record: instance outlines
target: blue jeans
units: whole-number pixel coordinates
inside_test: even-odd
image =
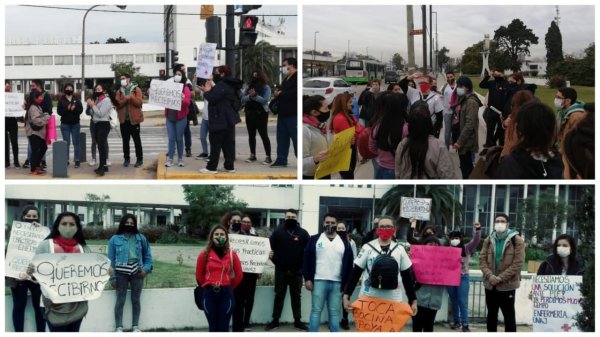
[[[191,133],[189,124],[189,120],[186,124],[184,131],[184,143],[186,151],[191,151],[192,141]]]
[[[126,300],[128,289],[131,288],[132,318],[132,326],[138,326],[141,310],[140,298],[144,283],[144,279],[139,277],[139,274],[128,275],[123,273],[115,272],[115,281],[117,286],[116,291],[116,300],[114,312],[115,322],[116,327],[123,327],[123,310]]]
[[[31,293],[31,301],[34,312],[37,332],[45,332],[44,308],[40,307],[41,290],[39,284],[31,281],[17,281],[17,285],[13,288],[11,286],[11,291],[13,299],[13,308],[12,315],[14,331],[17,332],[24,332],[25,313],[28,299],[28,289]]]
[[[209,153],[208,141],[206,140],[208,139],[209,121],[204,119],[202,119],[200,130],[200,140],[202,147],[202,153],[207,154]]]
[[[177,145],[177,149],[178,159],[182,161],[183,155],[183,143],[184,131],[187,121],[186,117],[178,121],[166,120],[166,125],[168,137],[168,151],[167,155],[169,160],[173,160],[175,149],[175,145]]]
[[[470,281],[469,274],[465,274],[461,276],[461,281],[459,286],[448,286],[447,289],[449,296],[451,306],[452,310],[453,322],[456,323],[460,323],[464,326],[468,326],[469,323],[468,318],[468,300]]]
[[[62,134],[63,140],[67,142],[67,151],[69,152],[70,145],[72,140],[74,151],[74,160],[79,162],[80,158],[80,144],[79,140],[80,128],[80,123],[72,124],[65,124],[61,123],[60,128]],[[69,155],[66,157],[69,158]]]
[[[378,165],[374,167],[375,169],[375,179],[395,179],[395,171],[396,170],[392,169],[385,168],[377,164]],[[372,162],[376,162],[374,158]]]
[[[443,115],[444,123],[444,134],[445,144],[448,148],[451,144],[451,135],[452,119],[452,115],[451,113],[449,114],[445,114]]]
[[[209,332],[229,332],[229,323],[233,314],[234,301],[233,290],[231,286],[221,287],[219,292],[214,292],[210,286],[205,287],[203,292],[204,312],[209,325]]]
[[[275,163],[280,164],[287,165],[288,161],[288,154],[289,152],[290,138],[292,141],[294,149],[294,153],[297,157],[297,116],[289,117],[283,117],[279,116],[277,120],[277,129],[276,133],[277,143],[277,158]]]
[[[325,280],[314,280],[312,294],[312,303],[310,316],[309,329],[310,332],[318,332],[319,330],[321,315],[325,302],[327,302],[328,318],[328,324],[330,332],[339,332],[340,328],[339,324],[340,320],[340,314],[342,298],[341,287],[341,282]]]

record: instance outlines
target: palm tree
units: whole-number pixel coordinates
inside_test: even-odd
[[[463,211],[463,207],[458,196],[457,186],[441,185],[415,185],[397,185],[386,192],[376,204],[376,214],[390,215],[396,217],[400,216],[401,197],[432,198],[430,223],[437,226],[440,232],[446,232],[447,228],[454,223],[460,223]],[[400,224],[401,225],[400,232],[404,236],[408,227],[408,219],[403,219]]]
[[[275,79],[279,74],[279,66],[277,56],[277,48],[262,39],[254,46],[241,49],[240,52],[242,63],[242,79],[247,80],[250,76],[252,71],[256,69],[261,69],[273,84]],[[240,58],[237,59],[236,64],[237,69],[239,69],[240,63]]]

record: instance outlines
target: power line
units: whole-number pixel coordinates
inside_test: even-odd
[[[131,14],[137,14],[160,15],[164,15],[164,12],[158,12],[136,11],[117,10],[103,9],[94,9],[94,12],[106,12],[110,13]],[[18,5],[24,7],[29,7],[47,9],[69,10],[76,11],[87,11],[87,8],[77,8],[53,6],[27,5]],[[298,14],[256,14],[257,16],[290,17],[296,17]],[[171,15],[194,16],[199,16],[201,13],[171,13]],[[213,14],[213,16],[221,16],[225,17],[227,14]]]

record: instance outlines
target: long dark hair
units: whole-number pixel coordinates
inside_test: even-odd
[[[570,248],[570,254],[568,258],[568,264],[567,275],[577,275],[578,271],[576,251],[576,244],[574,238],[567,234],[561,234],[555,239],[553,246],[553,253],[550,258],[550,263],[555,273],[556,272],[560,272],[563,267],[563,263],[562,258],[558,255],[557,250],[557,245],[559,240],[567,240],[569,244]]]
[[[208,236],[208,240],[207,244],[205,248],[205,255],[204,257],[205,265],[208,260],[208,256],[209,256],[211,250],[215,249],[216,247],[213,240],[213,235],[216,230],[220,229],[224,231],[225,232],[226,242],[224,246],[223,247],[223,251],[226,252],[228,251],[230,247],[229,244],[229,240],[228,231],[225,227],[221,225],[216,225],[218,226],[213,227],[210,232]]]
[[[45,239],[54,239],[60,235],[59,228],[60,223],[64,217],[70,216],[74,218],[77,227],[77,231],[73,238],[81,245],[84,246],[87,244],[84,238],[81,221],[78,215],[74,213],[70,212],[61,212],[57,217],[51,229],[50,234]]]
[[[25,103],[25,106],[28,113],[30,107],[34,105],[39,106],[39,105],[36,101],[37,98],[43,95],[43,93],[36,90],[32,90],[29,95],[27,95]]]
[[[317,95],[313,95],[315,96],[306,96],[306,97],[303,101],[303,114],[308,115],[314,110],[319,111],[322,104],[325,99],[323,96]]]
[[[515,121],[517,133],[519,141],[515,148],[517,150],[525,150],[529,152],[539,152],[545,155],[550,153],[556,134],[556,121],[554,113],[549,106],[537,100],[533,100],[521,106]]]
[[[377,148],[383,151],[388,151],[395,152],[398,145],[402,139],[402,133],[406,117],[408,102],[406,95],[398,93],[385,92],[376,98],[375,109],[375,116],[378,116],[378,129],[376,135],[373,137],[376,142]]]
[[[123,234],[125,231],[126,222],[128,219],[132,219],[134,223],[134,226],[135,230],[131,233],[138,234],[139,234],[137,219],[133,214],[131,214],[127,213],[121,217],[118,228],[116,234]]]
[[[265,86],[267,85],[268,81],[266,75],[263,71],[259,69],[256,69],[251,72],[250,77],[248,81],[249,87],[250,88],[254,89],[258,95],[262,96],[264,92]],[[253,76],[254,72],[255,74],[256,72],[257,76],[255,79]]]
[[[461,247],[461,256],[464,257],[466,256],[466,249],[462,238],[463,238],[462,232],[458,231],[453,231],[448,234],[450,241],[454,238],[456,238],[460,240],[460,242],[458,246],[455,247]]]
[[[411,107],[408,117],[408,123],[409,135],[405,146],[401,154],[401,158],[404,160],[410,160],[411,168],[411,178],[418,178],[425,174],[425,160],[428,149],[428,136],[433,134],[433,128],[431,120],[430,113],[427,103],[414,103]]]
[[[38,216],[38,221],[39,219],[40,213],[38,208],[36,206],[30,205],[26,205],[22,210],[20,220],[22,221],[27,213],[31,210],[35,210],[37,212]]]

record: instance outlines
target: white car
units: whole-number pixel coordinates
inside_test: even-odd
[[[339,94],[347,92],[350,93],[354,93],[354,90],[350,84],[340,78],[334,77],[316,77],[307,79],[303,84],[303,95],[313,96],[314,95],[319,95],[324,96],[328,104],[332,103],[334,98]]]

